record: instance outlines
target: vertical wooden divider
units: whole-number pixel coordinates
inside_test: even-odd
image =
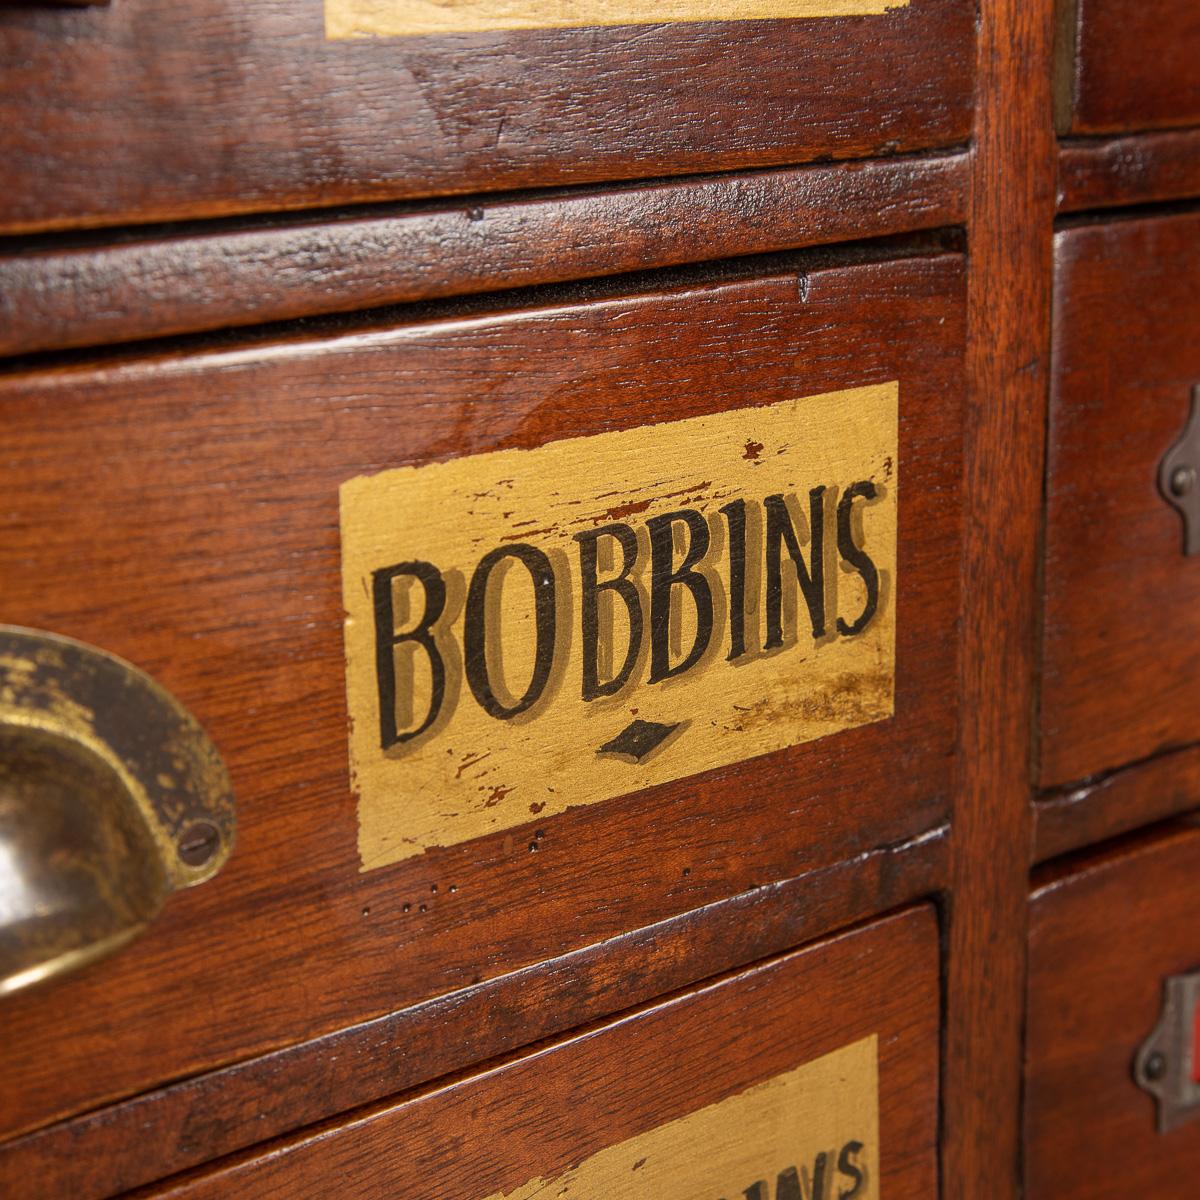
[[[1053,0],[981,0],[978,51],[977,105],[969,212],[969,407],[966,432],[964,589],[961,622],[961,740],[954,814],[948,942],[943,1108],[943,1200],[1008,1200],[1020,1194],[1020,1110],[1038,602],[1045,427],[1048,385],[1056,149],[1052,122]]]

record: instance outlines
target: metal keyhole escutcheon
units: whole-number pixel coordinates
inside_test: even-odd
[[[1188,556],[1200,554],[1200,384],[1193,389],[1188,420],[1180,436],[1161,459],[1158,474],[1158,486],[1163,498],[1180,513],[1184,529],[1184,554]]]

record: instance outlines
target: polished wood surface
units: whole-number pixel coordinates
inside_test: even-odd
[[[0,241],[0,353],[10,354],[127,341],[627,272],[950,226],[962,221],[968,180],[966,155],[959,153],[709,176],[615,189],[569,190],[516,199],[470,198],[452,206],[400,208],[377,206],[285,219],[199,224],[165,235],[154,229],[116,241],[108,232],[92,234],[65,248],[57,238],[26,239],[6,255]]]
[[[1190,1194],[1200,1166],[1200,1122],[1195,1121],[1163,1136],[1156,1131],[1154,1099],[1135,1085],[1131,1071],[1135,1053],[1159,1020],[1166,976],[1194,970],[1200,960],[1196,913],[1200,897],[1200,830],[1178,826],[1046,871],[1036,881],[1031,911],[1026,1103],[1026,1196],[1031,1200],[1115,1200],[1131,1195],[1183,1197]]]
[[[1200,218],[1192,213],[1081,225],[1059,233],[1056,244],[1055,363],[1049,434],[1046,534],[1044,661],[1040,711],[1040,784],[1063,785],[1200,739],[1200,564],[1184,555],[1182,519],[1158,492],[1158,463],[1184,430],[1200,375],[1200,304],[1195,283],[1200,267]]]
[[[1200,10],[1193,0],[1061,0],[1065,7],[1064,28],[1074,37],[1073,62],[1064,63],[1063,100],[1059,129],[1064,133],[1092,135],[1200,123],[1200,82],[1195,67],[1200,48]]]
[[[1200,129],[1185,129],[1106,138],[1079,139],[1062,142],[1059,159],[1059,211],[1065,213],[1182,200],[1200,195]]]
[[[1120,835],[1200,806],[1200,747],[1191,745],[1038,796],[1035,806],[1034,862],[1044,861]]]
[[[0,8],[0,60],[17,65],[0,94],[0,159],[6,167],[0,194],[0,230],[16,231],[119,224],[631,178],[911,151],[960,143],[969,134],[974,4],[969,0],[918,0],[880,15],[831,19],[661,25],[327,41],[319,0],[181,0],[167,13],[143,0],[85,9]]]
[[[411,1100],[369,1111],[351,1120],[266,1149],[263,1154],[154,1193],[189,1200],[236,1196],[244,1199],[323,1194],[336,1181],[337,1195],[357,1200],[432,1200],[452,1194],[473,1200],[509,1194],[532,1178],[550,1181],[604,1148],[719,1101],[864,1037],[878,1036],[879,1058],[880,1194],[892,1200],[925,1200],[936,1191],[939,1009],[938,930],[933,911],[926,907],[876,923],[662,1004],[479,1075],[456,1080]],[[750,1127],[739,1134],[752,1144],[759,1132]]]
[[[956,646],[944,634],[958,611],[959,402],[962,375],[963,259],[955,253],[922,251],[910,257],[834,265],[802,258],[643,292],[543,300],[542,306],[217,349],[13,374],[0,385],[11,469],[28,482],[5,506],[4,543],[13,571],[5,609],[11,619],[76,634],[140,664],[186,699],[227,759],[239,798],[239,840],[232,860],[212,884],[180,896],[144,940],[110,962],[44,993],[5,1000],[6,1088],[0,1096],[0,1127],[10,1134],[182,1077],[378,1016],[778,880],[789,879],[941,826],[949,810]],[[900,539],[895,719],[593,807],[360,875],[347,757],[336,488],[348,476],[502,446],[518,446],[889,380],[900,380]]]
[[[877,847],[849,861],[742,894],[431,1001],[256,1058],[193,1077],[0,1144],[0,1189],[19,1192],[25,1200],[99,1200],[311,1125],[571,1029],[735,967],[741,967],[887,909],[941,891],[946,879],[948,835],[945,827],[903,843]]]
[[[947,1128],[954,1128],[943,1149],[942,1196],[947,1200],[1007,1200],[1017,1194],[1020,1147],[1020,1048],[1022,1035],[1027,867],[1030,826],[1030,719],[1036,690],[1038,539],[1041,521],[1043,430],[1049,362],[1050,235],[1054,199],[1051,76],[1052,26],[1050,6],[1024,0],[1000,0],[983,6],[978,50],[980,98],[973,151],[973,185],[969,213],[969,400],[965,456],[963,602],[959,628],[962,729],[956,764],[951,885],[946,901],[949,924],[944,1081]]]
[[[1186,965],[1196,835],[1177,816],[1200,805],[1195,573],[1155,475],[1200,379],[1197,20],[1186,0],[922,0],[870,17],[325,41],[319,5],[188,0],[169,17],[128,0],[89,11],[0,4],[0,349],[6,468],[0,499],[1,617],[86,637],[145,666],[199,714],[232,765],[242,827],[233,860],[214,882],[178,898],[144,942],[70,980],[0,1002],[0,1194],[43,1200],[138,1196],[411,1195],[418,1161],[509,1188],[576,1161],[625,1122],[653,1124],[685,1091],[654,1086],[689,1069],[686,1102],[726,1093],[740,1076],[872,1021],[921,1035],[920,1071],[902,1071],[921,1131],[886,1193],[964,1200],[1191,1193],[1195,1131],[1153,1135],[1152,1104],[1128,1079],[1132,1050],[1153,1024],[1162,973]],[[351,476],[893,381],[901,394],[896,718],[542,821],[362,875],[347,757],[337,486]],[[455,1160],[447,1121],[469,1118],[472,1098],[502,1114],[494,1145]],[[577,1122],[577,1067],[607,1081],[618,1062],[631,1081]],[[733,1011],[750,1014],[744,1033],[717,1035]],[[937,1143],[923,1130],[941,1092]]]

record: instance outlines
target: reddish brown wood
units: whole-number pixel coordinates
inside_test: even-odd
[[[796,170],[714,176],[667,183],[492,203],[485,199],[430,211],[372,210],[318,222],[312,218],[211,230],[199,225],[187,234],[116,241],[107,238],[67,249],[48,239],[41,248],[0,257],[0,354],[129,340],[623,272],[957,224],[963,220],[967,174],[964,154],[804,167]]]
[[[1078,6],[1075,24],[1075,74],[1070,90],[1070,120],[1060,126],[1062,133],[1100,134],[1168,126],[1183,126],[1200,121],[1200,79],[1195,68],[1200,49],[1200,10],[1193,0],[1070,0]]]
[[[1043,428],[1048,370],[1050,237],[1054,202],[1051,73],[1054,16],[1049,3],[994,0],[982,6],[979,39],[979,88],[969,232],[970,254],[968,380],[969,407],[965,446],[963,608],[960,616],[962,732],[958,752],[950,909],[944,1078],[947,1140],[944,1147],[942,1194],[946,1199],[1011,1200],[1018,1186],[1020,1069],[1025,951],[1025,900],[1030,830],[1030,734],[1035,685],[1037,544],[1041,517]]]
[[[1200,194],[1200,130],[1179,130],[1102,139],[1069,141],[1062,145],[1059,157],[1059,212],[1065,212],[1186,199]]]
[[[958,611],[959,407],[963,329],[963,259],[954,253],[922,253],[911,258],[820,267],[801,255],[765,277],[715,277],[664,292],[550,300],[540,310],[431,319],[421,324],[14,375],[0,385],[7,458],[1,536],[7,619],[77,635],[141,664],[184,700],[210,731],[230,766],[239,803],[239,848],[218,878],[175,899],[147,937],[111,961],[40,992],[5,1000],[0,1128],[11,1135],[170,1081],[304,1040],[560,955],[758,886],[807,873],[940,826],[948,811],[955,727],[953,622]],[[503,446],[519,446],[897,378],[901,388],[900,456],[907,469],[901,502],[895,719],[513,831],[360,875],[346,759],[336,486],[348,476]]]
[[[1200,748],[1192,747],[1160,756],[1039,798],[1035,808],[1034,861],[1043,861],[1191,809],[1200,804]]]
[[[1081,226],[1058,234],[1056,249],[1055,362],[1048,469],[1044,660],[1041,706],[1041,785],[1063,785],[1200,739],[1200,562],[1183,554],[1182,522],[1158,491],[1158,463],[1187,423],[1193,387],[1200,382],[1200,300],[1194,285],[1200,266],[1200,216],[1192,214]]]
[[[732,968],[743,966],[887,908],[939,891],[945,884],[947,839],[944,829],[902,845],[884,847],[798,879],[767,886],[407,1010],[167,1087],[0,1146],[0,1189],[18,1192],[27,1200],[97,1200],[295,1130],[510,1051],[530,1041],[555,1036],[621,1008],[635,1005]]]
[[[197,1200],[210,1197],[257,1198],[321,1194],[334,1185],[340,1197],[425,1200],[447,1195],[447,1178],[457,1181],[453,1194],[471,1200],[507,1192],[539,1176],[552,1179],[597,1151],[699,1109],[871,1034],[879,1036],[880,1193],[896,1200],[925,1200],[936,1191],[937,1080],[939,984],[937,924],[928,907],[872,925],[650,1008],[637,1017],[576,1037],[539,1054],[277,1146],[258,1156],[155,1194]]]
[[[831,19],[687,24],[325,41],[321,3],[298,6],[285,0],[179,0],[167,20],[146,0],[130,0],[110,8],[68,11],[27,8],[0,10],[0,60],[14,65],[0,99],[0,160],[5,163],[0,229],[14,231],[137,222],[801,162],[820,157],[852,158],[955,144],[969,133],[973,4],[970,0],[918,0],[880,16]]]
[[[1200,1123],[1195,1122],[1164,1136],[1156,1132],[1154,1100],[1134,1084],[1131,1065],[1139,1045],[1157,1024],[1166,976],[1195,969],[1200,960],[1200,936],[1195,918],[1200,899],[1200,831],[1176,828],[1047,872],[1040,878],[1032,899],[1026,1101],[1026,1196],[1031,1200],[1115,1200],[1132,1195],[1188,1196],[1200,1169]]]

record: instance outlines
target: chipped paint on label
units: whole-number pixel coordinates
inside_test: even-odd
[[[877,1037],[873,1035],[731,1097],[599,1152],[554,1179],[536,1178],[512,1191],[493,1194],[487,1200],[532,1200],[548,1197],[568,1197],[572,1200],[775,1200],[875,1200],[879,1197]]]
[[[525,29],[576,28],[651,24],[873,16],[907,7],[911,0],[730,0],[725,4],[709,0],[663,0],[655,5],[634,0],[325,0],[326,37],[332,40],[367,37],[404,36]]]
[[[352,479],[340,491],[351,770],[359,804],[359,845],[363,870],[547,818],[574,806],[591,804],[885,719],[893,713],[898,465],[898,384],[890,383],[548,444],[534,450],[506,450]]]

